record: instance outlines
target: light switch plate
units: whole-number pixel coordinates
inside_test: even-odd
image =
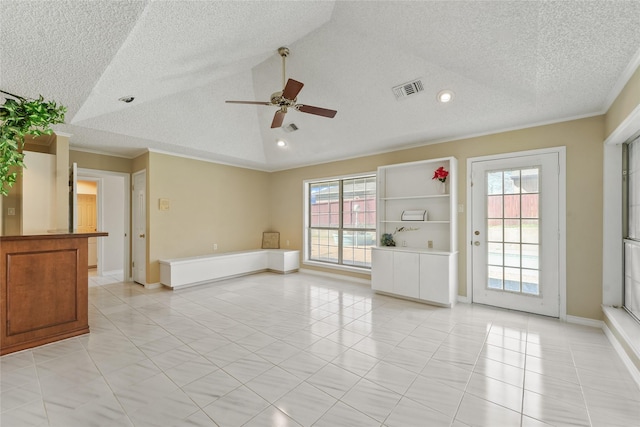
[[[166,211],[170,210],[170,199],[164,198],[160,198],[159,201],[159,210],[164,211]]]

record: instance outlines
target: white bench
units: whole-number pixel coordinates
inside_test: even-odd
[[[295,250],[269,249],[251,250],[165,260],[159,260],[160,266],[160,282],[164,285],[174,289],[187,287],[234,277],[268,271],[272,271],[285,274],[297,271],[299,267],[299,251]]]

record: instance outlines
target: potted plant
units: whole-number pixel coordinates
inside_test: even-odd
[[[24,167],[23,159],[24,159],[23,149],[26,135],[38,136],[46,134],[50,136],[53,132],[51,125],[64,122],[64,116],[67,108],[52,101],[47,101],[41,96],[36,99],[28,99],[0,90],[2,94],[6,95],[4,104],[0,105],[0,194],[4,196],[8,195],[9,190],[16,181],[18,171]]]

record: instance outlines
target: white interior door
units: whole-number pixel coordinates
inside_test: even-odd
[[[133,181],[133,195],[132,199],[133,215],[133,255],[132,278],[136,283],[146,284],[146,171],[142,171],[134,174]]]
[[[559,224],[559,175],[560,171],[559,152],[546,153],[471,162],[472,196],[472,282],[473,302],[550,316],[559,317],[560,308],[559,279],[560,231]]]

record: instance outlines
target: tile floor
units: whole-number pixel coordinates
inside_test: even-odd
[[[266,273],[175,292],[164,289],[150,290],[112,278],[91,277],[90,295],[90,334],[0,358],[1,402],[0,425],[4,427],[45,426],[77,427],[102,426],[384,426],[388,427],[431,426],[640,426],[640,392],[601,330],[530,315],[463,303],[449,310],[373,294],[367,286],[302,273],[283,276]]]

